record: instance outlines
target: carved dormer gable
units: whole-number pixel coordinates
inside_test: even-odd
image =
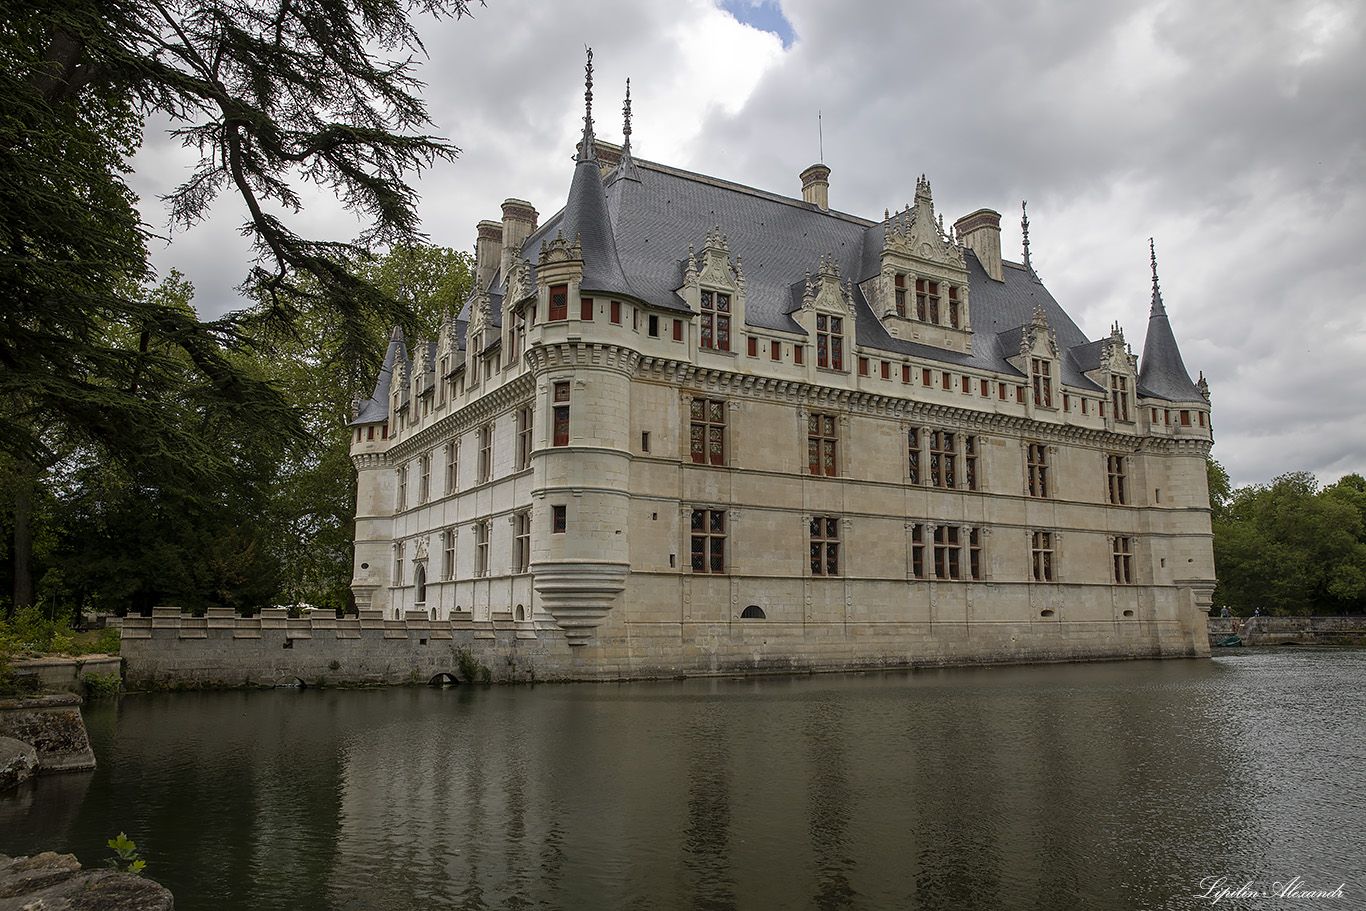
[[[578,236],[571,243],[558,230],[555,239],[548,242],[543,240],[537,266],[537,279],[539,287],[546,288],[553,285],[577,283],[582,279],[584,267],[583,251]]]
[[[800,303],[793,316],[808,335],[815,348],[814,367],[848,371],[856,343],[856,325],[853,297],[853,281],[842,281],[837,258],[832,255],[822,256],[814,276],[808,272],[804,283],[798,283],[801,295]]]
[[[1030,322],[1026,327],[1021,339],[1021,357],[1044,357],[1056,360],[1059,355],[1056,334],[1048,323],[1046,314],[1042,306],[1036,305]]]
[[[883,226],[883,243],[879,274],[875,282],[866,282],[863,291],[892,336],[954,350],[970,351],[971,335],[968,276],[963,249],[944,228],[942,219],[935,216],[929,181],[922,175],[917,184],[915,204],[895,214],[887,213]]]
[[[889,217],[886,226],[884,249],[905,256],[962,270],[966,268],[963,251],[943,228],[942,217],[936,220],[929,181],[923,175],[918,179],[914,208],[908,207],[895,218]]]
[[[1112,325],[1111,334],[1101,342],[1101,352],[1098,365],[1094,369],[1086,371],[1086,376],[1109,392],[1111,408],[1105,412],[1107,421],[1130,421],[1134,420],[1138,371],[1138,360],[1127,343],[1122,330],[1117,322]]]
[[[837,259],[832,255],[822,255],[815,276],[807,275],[801,308],[803,312],[818,310],[846,317],[853,317],[852,283],[842,283]]]
[[[530,265],[522,256],[520,243],[513,248],[508,274],[505,278],[505,301],[511,306],[515,306],[528,297],[534,294],[534,289],[531,285],[530,276]]]
[[[732,258],[727,238],[718,226],[706,234],[700,253],[690,244],[683,266],[683,285],[674,290],[699,318],[698,344],[700,349],[724,352],[732,351],[734,334],[745,322],[745,281],[739,256]]]
[[[479,291],[471,301],[466,343],[468,353],[475,354],[481,352],[492,339],[492,302],[486,291]]]
[[[437,344],[437,357],[439,362],[454,363],[457,346],[457,339],[454,318],[448,310],[443,315],[438,329]]]
[[[395,413],[403,408],[409,402],[409,364],[406,358],[399,358],[395,362],[391,379],[390,389],[391,409]]]

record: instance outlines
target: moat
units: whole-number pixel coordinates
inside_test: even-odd
[[[802,677],[610,684],[232,692],[133,696],[85,711],[99,769],[39,779],[0,797],[0,852],[72,851],[91,866],[109,855],[103,841],[125,830],[182,909],[748,909],[1197,908],[1360,907],[1366,892],[1360,846],[1366,843],[1366,716],[1358,708],[1366,651],[1287,649],[1178,660]],[[1302,889],[1344,889],[1342,899],[1277,898],[1275,885],[1299,877]],[[1212,902],[1219,878],[1231,889],[1252,881],[1271,896]]]

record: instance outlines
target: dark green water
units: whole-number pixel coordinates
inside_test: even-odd
[[[1003,909],[1363,908],[1366,900],[1366,714],[1361,708],[1366,652],[1249,651],[1215,659],[817,677],[524,687],[139,695],[85,714],[100,765],[96,772],[44,778],[0,797],[0,852],[72,851],[90,865],[109,855],[103,841],[123,829],[136,841],[152,876],[174,890],[178,909],[717,909]],[[1299,876],[1305,889],[1344,889],[1344,898],[1227,898],[1214,903],[1208,877],[1265,891]]]

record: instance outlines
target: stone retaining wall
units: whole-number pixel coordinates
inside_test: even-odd
[[[1212,647],[1222,640],[1232,635],[1238,635],[1244,645],[1321,644],[1366,644],[1366,616],[1356,615],[1299,617],[1267,616],[1248,618],[1232,618],[1211,617],[1208,622],[1209,641]]]
[[[626,623],[620,635],[598,636],[586,645],[571,647],[563,630],[546,620],[514,621],[509,614],[476,623],[467,611],[436,623],[421,612],[409,612],[403,620],[387,619],[377,610],[340,620],[326,613],[294,620],[282,609],[268,609],[249,619],[224,609],[196,618],[174,608],[156,608],[151,618],[127,617],[121,647],[129,688],[424,683],[442,674],[464,682],[482,664],[493,682],[644,679],[689,676],[819,672],[908,667],[1198,656],[1207,653],[1204,640],[1177,620],[1089,620],[878,622],[819,624],[774,621]]]

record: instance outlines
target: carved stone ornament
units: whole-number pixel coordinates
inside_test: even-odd
[[[1056,360],[1059,355],[1056,334],[1048,322],[1045,311],[1041,305],[1036,304],[1031,321],[1026,327],[1021,337],[1021,357],[1026,358],[1040,352]],[[1038,348],[1040,344],[1044,345],[1042,351]]]
[[[884,250],[952,266],[961,269],[966,268],[963,251],[943,228],[942,220],[936,220],[929,181],[923,174],[918,180],[914,208],[908,207],[895,215],[888,213],[884,235]]]
[[[561,232],[557,230],[556,238],[550,242],[543,241],[538,264],[540,268],[559,263],[572,262],[582,262],[583,258],[581,245],[577,235],[572,244],[564,238]]]
[[[812,277],[808,272],[802,306],[803,311],[818,309],[828,311],[839,312],[852,315],[852,282],[846,284],[841,282],[838,260],[832,255],[822,255],[816,275]]]
[[[428,560],[429,540],[429,536],[423,535],[415,538],[414,553],[414,562],[422,562]]]

